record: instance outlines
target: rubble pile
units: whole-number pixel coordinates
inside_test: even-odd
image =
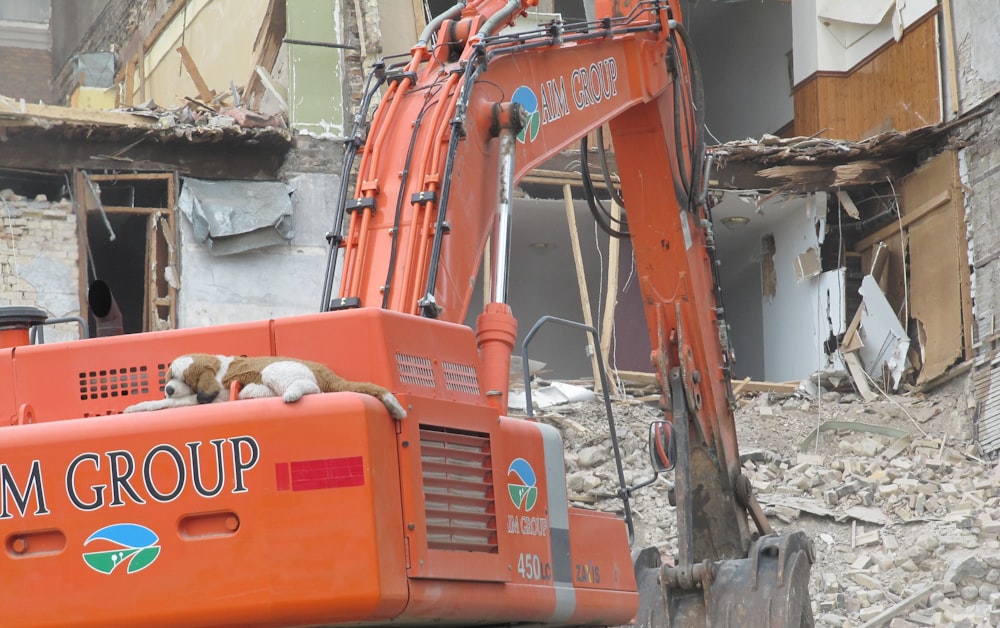
[[[817,626],[1000,626],[1000,472],[980,456],[972,438],[970,396],[962,382],[956,382],[926,397],[913,392],[866,404],[853,394],[825,393],[817,400],[797,395],[762,395],[740,399],[736,413],[743,467],[776,531],[804,530],[814,543],[816,557],[810,586]],[[619,482],[602,402],[569,403],[549,409],[539,418],[561,429],[566,443],[569,498],[575,505],[622,513],[622,503],[615,495]],[[665,473],[651,486],[635,492],[632,501],[637,546],[658,546],[667,562],[676,552],[674,513],[665,496],[673,478]],[[661,417],[656,407],[625,398],[613,404],[628,486],[652,477],[646,446],[648,423]]]

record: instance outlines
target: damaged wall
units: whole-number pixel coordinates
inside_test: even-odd
[[[79,284],[78,233],[76,215],[69,199],[50,202],[43,195],[31,200],[15,194],[10,190],[1,190],[0,195],[0,282],[0,304],[5,305],[22,305],[42,308],[52,317],[79,316]],[[79,326],[74,323],[45,327],[45,342],[80,338]]]
[[[221,94],[229,90],[231,81],[243,86],[252,74],[253,48],[256,35],[267,7],[267,0],[187,0],[185,5],[162,28],[160,34],[145,52],[131,79],[132,92],[131,101],[140,102],[151,99],[164,106],[170,107],[183,104],[185,96],[199,96],[199,90],[190,72],[185,69],[178,48],[183,46],[209,89]]]
[[[996,4],[992,2],[963,2],[954,4],[954,36],[956,48],[957,63],[959,67],[959,92],[962,111],[968,111],[995,95],[1000,89],[1000,31]]]
[[[327,253],[326,233],[331,230],[333,210],[329,200],[337,198],[341,176],[329,173],[340,171],[341,144],[299,135],[296,148],[290,155],[280,176],[291,190],[293,238],[287,243],[231,255],[213,255],[207,246],[196,242],[191,223],[185,218],[179,218],[182,278],[179,296],[178,322],[180,327],[192,327],[319,312]]]
[[[796,270],[796,259],[810,248],[819,248],[820,242],[817,234],[825,231],[826,195],[821,193],[804,198],[798,198],[765,206],[762,211],[766,213],[778,213],[782,218],[774,231],[773,278],[761,277],[765,286],[773,280],[774,297],[763,296],[763,337],[765,376],[770,381],[788,381],[802,379],[828,365],[821,345],[828,334],[820,313],[830,309],[825,301],[826,289],[829,278],[817,275],[800,279]],[[841,317],[840,328],[833,332],[843,331],[843,321]],[[832,310],[842,309],[834,304]]]

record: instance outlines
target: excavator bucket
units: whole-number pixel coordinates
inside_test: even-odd
[[[661,564],[657,548],[647,548],[633,555],[640,601],[636,624],[640,628],[662,628],[676,626],[698,626],[787,627],[814,626],[808,588],[810,567],[815,558],[811,542],[803,532],[795,532],[787,535],[767,535],[754,542],[747,558],[695,564],[689,571]]]

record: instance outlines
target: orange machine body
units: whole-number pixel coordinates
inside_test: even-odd
[[[618,517],[568,508],[561,441],[553,427],[501,416],[487,404],[476,380],[479,363],[471,329],[371,308],[217,327],[147,334],[140,342],[126,336],[4,349],[0,357],[0,406],[7,428],[0,431],[0,533],[5,625],[255,625],[477,623],[483,620],[613,624],[633,616],[637,599],[624,526]],[[291,355],[325,362],[343,376],[390,386],[409,409],[409,417],[395,422],[376,399],[352,393],[313,394],[292,405],[277,399],[235,401],[137,414],[118,414],[130,403],[158,397],[165,366],[176,354],[191,351]]]

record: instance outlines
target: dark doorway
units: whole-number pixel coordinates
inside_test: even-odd
[[[101,279],[107,284],[121,312],[124,333],[142,333],[144,326],[144,307],[146,284],[148,214],[108,213],[107,218],[115,238],[111,241],[111,235],[100,212],[90,211],[87,215],[87,227],[90,267],[88,274],[90,280]],[[97,327],[93,314],[90,315],[90,327],[93,331]]]

